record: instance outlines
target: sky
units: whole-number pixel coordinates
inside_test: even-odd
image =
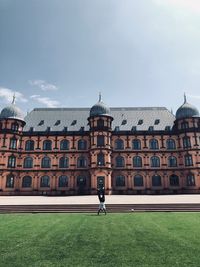
[[[110,107],[139,107],[164,106],[175,113],[178,108],[183,102],[183,94],[186,93],[188,102],[200,109],[200,0],[194,0],[57,0],[0,0],[0,109],[11,102],[14,92],[16,96],[16,104],[26,113],[37,107],[90,107],[98,101],[99,92],[101,92],[103,101]]]

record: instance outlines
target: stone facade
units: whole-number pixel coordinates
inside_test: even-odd
[[[63,195],[96,194],[98,185],[103,184],[107,194],[159,194],[182,193],[200,193],[200,119],[198,110],[186,102],[178,109],[178,113],[174,120],[172,127],[163,129],[148,128],[148,130],[139,130],[135,127],[125,130],[112,127],[114,119],[109,109],[101,100],[91,109],[86,122],[88,129],[71,130],[53,131],[49,127],[44,131],[34,130],[34,126],[24,130],[30,115],[23,119],[17,109],[15,113],[15,104],[2,110],[0,126],[0,195]],[[159,115],[155,121],[155,125],[159,123]],[[126,119],[122,118],[122,124],[126,123]],[[60,124],[58,119],[55,123]]]

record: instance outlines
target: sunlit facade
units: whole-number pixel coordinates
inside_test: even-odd
[[[187,102],[185,97],[184,104],[178,109],[175,117],[170,111],[163,107],[143,108],[109,108],[100,100],[91,108],[46,108],[34,109],[24,119],[14,102],[1,111],[0,128],[0,195],[63,195],[96,194],[98,185],[105,185],[106,194],[155,194],[188,193],[200,193],[200,119],[198,110]]]

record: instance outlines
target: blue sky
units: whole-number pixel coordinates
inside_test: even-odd
[[[10,102],[14,91],[16,95],[17,104],[24,112],[29,111],[36,107],[89,107],[97,102],[99,90],[102,92],[103,101],[110,106],[164,106],[175,111],[183,102],[183,93],[186,92],[188,101],[200,109],[200,18],[200,0],[194,0],[58,0],[0,0],[0,108]]]

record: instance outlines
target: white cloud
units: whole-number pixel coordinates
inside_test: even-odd
[[[40,97],[40,95],[31,95],[30,98],[36,98]]]
[[[168,6],[171,6],[179,9],[179,8],[188,10],[196,13],[200,13],[200,1],[198,0],[153,0],[156,4]]]
[[[18,102],[25,102],[23,103],[27,102],[27,100],[22,93],[18,92],[19,91],[14,91],[8,88],[6,88],[0,87],[0,98],[1,98],[6,102],[11,103],[13,99],[14,93],[15,95],[17,103]]]
[[[39,95],[33,95],[29,97],[31,98],[38,102],[39,103],[40,103],[46,106],[51,108],[58,107],[60,104],[58,101],[50,99],[49,97],[42,97]]]
[[[58,90],[58,87],[52,84],[45,82],[47,81],[41,80],[29,80],[29,83],[30,85],[39,87],[42,91],[54,91]]]

